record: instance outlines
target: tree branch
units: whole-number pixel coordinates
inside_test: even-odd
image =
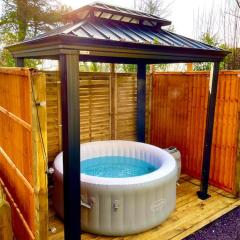
[[[236,18],[240,18],[240,16],[235,15],[231,13],[225,12],[225,14],[227,14]]]
[[[12,9],[16,8],[15,7],[15,6],[9,3],[9,0],[2,0],[4,3]]]
[[[235,0],[236,3],[239,9],[240,9],[240,1],[239,0]]]

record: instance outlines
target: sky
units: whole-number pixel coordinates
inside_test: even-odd
[[[194,34],[194,25],[193,23],[196,18],[198,11],[207,13],[210,12],[213,8],[218,9],[218,7],[226,1],[234,1],[232,0],[158,0],[163,2],[166,4],[172,3],[169,8],[169,14],[166,18],[171,21],[174,27],[174,31],[179,34],[184,35],[191,38],[197,38]],[[94,0],[58,0],[61,2],[72,7],[74,10],[82,6],[96,1]],[[108,3],[128,8],[134,8],[134,0],[100,0],[101,2]],[[2,0],[0,0],[0,14],[1,12],[1,5]]]
[[[167,4],[173,2],[170,8],[169,16],[166,18],[172,22],[174,27],[175,32],[188,37],[194,37],[194,24],[193,26],[194,15],[197,15],[198,11],[202,11],[206,12],[211,11],[213,5],[217,7],[223,0],[163,0]],[[103,0],[103,2],[124,7],[133,8],[134,6],[134,0]],[[70,5],[74,9],[78,8],[84,5],[94,2],[94,0],[60,0],[65,4]]]

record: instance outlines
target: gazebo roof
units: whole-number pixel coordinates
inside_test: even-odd
[[[82,7],[63,16],[68,23],[63,26],[33,38],[9,47],[9,49],[15,57],[48,58],[58,58],[59,54],[75,50],[79,51],[82,60],[117,62],[133,62],[137,60],[143,60],[147,63],[157,63],[178,62],[219,61],[227,55],[226,51],[177,34],[163,29],[162,27],[171,24],[171,22],[154,15],[101,3],[96,3]]]

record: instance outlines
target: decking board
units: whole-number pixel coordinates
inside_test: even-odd
[[[150,230],[143,233],[124,237],[103,237],[85,233],[81,235],[81,240],[146,240],[144,239],[152,240],[180,240],[213,221],[238,206],[240,206],[240,199],[234,199],[232,195],[221,190],[215,187],[210,186],[210,191],[211,197],[207,200],[203,201],[197,198],[196,192],[199,188],[198,186],[199,181],[186,175],[181,176],[180,184],[177,188],[177,200],[176,209],[166,221],[160,225]],[[56,227],[56,233],[49,233],[49,240],[60,240],[64,239],[63,226],[63,222],[55,215],[54,211],[50,207],[49,220],[49,227]]]

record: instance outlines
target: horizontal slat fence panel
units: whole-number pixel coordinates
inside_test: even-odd
[[[104,140],[110,139],[110,101],[109,103],[110,95],[110,77],[109,73],[86,73],[81,72],[79,78],[80,110],[80,121],[81,141],[82,143],[91,141]],[[50,162],[53,161],[56,156],[62,149],[61,142],[62,142],[61,135],[61,101],[60,88],[61,86],[58,72],[45,72],[46,76],[46,81],[47,115],[48,147],[48,158]]]
[[[80,100],[80,119],[81,141],[82,143],[92,141],[115,139],[134,140],[136,139],[136,131],[135,127],[136,113],[136,74],[114,73],[114,80],[111,84],[111,73],[103,73],[81,72],[79,75],[80,90],[79,88]],[[47,97],[47,113],[48,145],[48,158],[51,163],[61,150],[61,103],[59,73],[57,72],[45,72],[46,76],[46,83],[47,87],[46,91]],[[147,96],[147,104],[146,119],[147,125],[149,120],[149,90]],[[150,80],[151,76],[148,76],[147,84],[147,88],[150,89]],[[111,112],[112,104],[115,109],[114,113]],[[115,92],[114,99],[111,98],[113,93],[111,91]],[[110,122],[115,120],[115,125]],[[112,137],[112,132],[115,132],[114,137]],[[111,129],[113,125],[115,129]]]
[[[45,72],[46,76],[46,94],[47,116],[47,136],[48,158],[50,161],[54,159],[59,152],[62,147],[61,146],[61,101],[60,94],[61,90],[60,85],[59,72],[52,72],[48,71],[50,72]]]
[[[110,100],[110,75],[107,73],[80,73],[80,120],[81,142],[87,142],[92,141],[105,140],[110,139]]]
[[[116,139],[120,139],[136,141],[136,104],[137,98],[136,100],[137,94],[137,75],[132,73],[117,73],[115,78],[116,82],[115,88],[117,98],[114,107],[115,107],[116,121]],[[149,120],[150,102],[149,102],[151,90],[151,81],[152,75],[147,75],[146,84],[146,141],[148,141],[148,130]]]
[[[116,79],[117,82],[116,87],[117,99],[115,107],[117,109],[115,110],[116,116],[116,139],[135,140],[136,138],[136,123],[135,125],[136,117],[136,98],[137,94],[136,89],[137,83],[136,78],[136,74],[128,74],[118,73]]]
[[[150,137],[150,142],[155,145],[162,147],[175,146],[181,151],[182,157],[182,168],[184,172],[194,177],[200,177],[203,154],[204,140],[208,95],[209,77],[209,73],[203,72],[189,72],[185,73],[159,73],[154,75],[152,93],[152,101]],[[239,125],[238,118],[239,96],[239,72],[220,72],[215,115],[211,162],[210,182],[216,186],[220,187],[230,192],[235,192],[237,147],[237,137]]]
[[[17,239],[22,239],[26,240],[30,239],[34,239],[35,226],[34,215],[35,202],[34,195],[34,185],[33,172],[34,162],[32,156],[32,118],[31,83],[29,70],[16,68],[10,69],[5,69],[1,68],[0,71],[0,175],[1,181],[7,191],[7,196],[12,208],[13,218],[13,229]]]

